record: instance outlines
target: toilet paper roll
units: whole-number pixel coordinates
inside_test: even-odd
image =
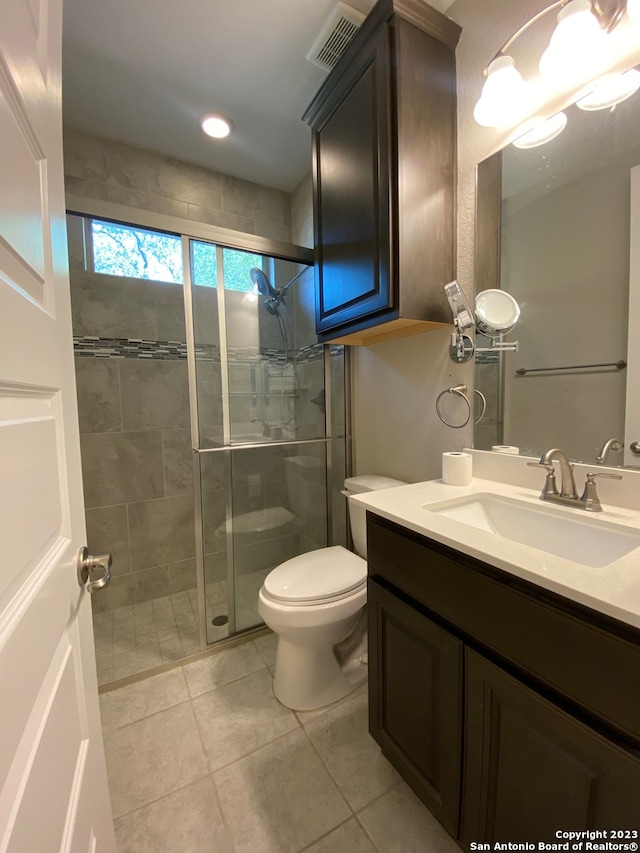
[[[491,448],[493,452],[515,455],[519,455],[520,452],[519,447],[515,446],[501,445],[495,445]]]
[[[472,458],[471,454],[462,452],[446,452],[442,454],[442,479],[444,483],[449,485],[464,486],[468,485],[471,481],[472,477]]]

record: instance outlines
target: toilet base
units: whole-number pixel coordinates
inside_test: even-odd
[[[307,646],[289,642],[286,638],[279,635],[273,689],[276,697],[282,704],[293,710],[305,711],[317,709],[337,701],[355,690],[366,678],[366,667],[361,678],[354,678],[353,674],[345,675],[337,659],[331,646]]]

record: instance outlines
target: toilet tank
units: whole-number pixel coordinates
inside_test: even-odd
[[[406,485],[406,482],[382,476],[369,474],[347,478],[344,482],[344,493],[348,498],[353,495]],[[356,506],[349,500],[349,513],[352,536],[356,553],[364,558],[367,554],[366,527],[366,509]]]

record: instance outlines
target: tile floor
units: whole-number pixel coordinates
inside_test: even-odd
[[[275,652],[275,636],[269,635],[101,695],[103,730],[119,853],[336,853],[460,853],[456,845],[385,760],[367,731],[367,702],[366,685],[338,703],[318,711],[293,713],[278,703],[272,692],[272,668]]]

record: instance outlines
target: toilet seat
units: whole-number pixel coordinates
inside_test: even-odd
[[[366,587],[367,565],[366,561],[341,546],[332,546],[303,554],[284,562],[269,573],[263,585],[263,591],[267,598],[280,604],[295,607],[302,607],[328,603],[341,600],[358,592]]]

